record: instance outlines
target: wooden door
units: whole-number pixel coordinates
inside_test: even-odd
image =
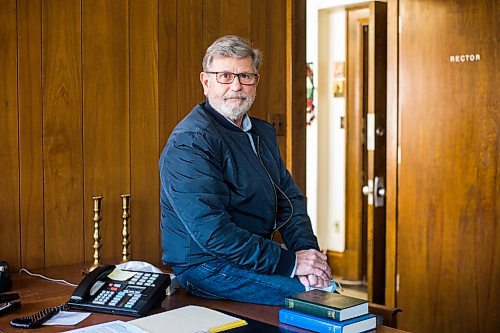
[[[415,332],[497,332],[500,325],[500,275],[499,178],[500,133],[497,48],[498,30],[498,3],[488,0],[465,0],[460,2],[448,0],[420,1],[400,0],[399,71],[400,151],[397,241],[397,268],[399,279],[396,296],[397,306],[404,309],[398,320],[399,328]]]
[[[374,199],[370,200],[368,195],[367,210],[367,273],[368,299],[374,303],[385,304],[385,274],[386,210],[385,190],[386,168],[386,102],[387,42],[387,16],[386,3],[372,2],[370,6],[369,38],[368,73],[368,86],[367,143],[366,147],[367,151],[368,183],[370,194]]]
[[[350,278],[367,280],[368,300],[383,304],[385,293],[385,186],[384,182],[386,175],[386,64],[386,34],[387,20],[386,3],[371,2],[367,7],[349,9],[347,14],[348,38],[348,89],[346,157],[346,172],[347,186],[346,190],[347,234],[346,272]]]

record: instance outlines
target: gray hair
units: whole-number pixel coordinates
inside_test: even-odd
[[[257,49],[252,48],[251,44],[245,39],[241,37],[232,35],[228,35],[219,38],[209,46],[203,59],[202,65],[204,71],[210,71],[210,68],[214,59],[218,57],[225,57],[244,58],[251,57],[254,69],[258,73],[262,58],[261,52]]]

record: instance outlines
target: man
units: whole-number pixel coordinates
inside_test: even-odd
[[[304,291],[309,286],[324,287],[330,284],[331,271],[313,233],[302,194],[286,169],[280,155],[275,131],[271,124],[246,115],[255,99],[262,54],[239,36],[226,36],[218,39],[208,48],[203,61],[203,72],[199,75],[207,101],[196,106],[174,129],[160,158],[163,263],[171,265],[179,281],[190,293],[207,298],[232,300],[274,305],[284,305],[284,297]],[[279,244],[271,239],[278,230],[285,244]]]

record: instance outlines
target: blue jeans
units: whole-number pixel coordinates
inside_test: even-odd
[[[211,261],[195,266],[189,268],[177,276],[180,283],[187,291],[187,292],[201,297],[213,299],[225,299],[243,302],[284,306],[284,298],[305,291],[305,287],[301,283],[297,277],[292,278],[280,275],[259,274],[248,270],[236,267],[225,261],[220,259]]]

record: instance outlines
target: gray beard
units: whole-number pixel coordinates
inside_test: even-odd
[[[255,95],[251,96],[246,96],[242,106],[238,108],[234,109],[228,106],[223,102],[219,103],[209,100],[210,105],[216,110],[220,113],[226,118],[233,120],[238,120],[242,118],[248,111],[252,105],[255,99]]]

